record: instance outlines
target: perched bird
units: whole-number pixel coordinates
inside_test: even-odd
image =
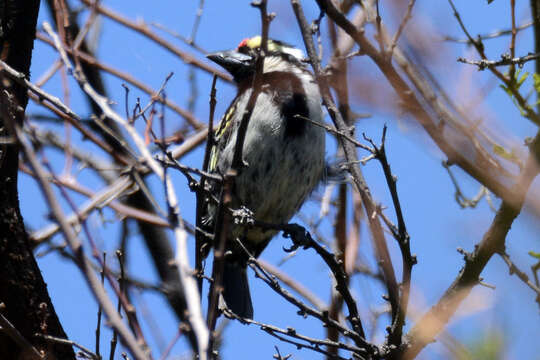
[[[325,170],[325,130],[311,122],[323,123],[323,115],[319,90],[313,76],[302,63],[303,52],[279,41],[268,40],[262,75],[262,86],[251,115],[243,146],[243,160],[248,165],[239,172],[232,193],[232,210],[245,207],[251,211],[255,219],[267,223],[286,224],[299,209],[307,197],[323,178]],[[242,41],[235,50],[214,53],[206,56],[228,71],[233,77],[238,89],[237,95],[226,112],[215,135],[215,144],[211,151],[209,169],[211,173],[225,174],[231,167],[239,125],[252,92],[257,60],[262,37],[257,36]],[[246,231],[239,225],[231,225],[232,229],[227,236],[225,261],[223,277],[223,300],[232,311],[243,317],[253,318],[253,310],[246,271],[248,256],[233,238],[238,237],[253,256],[258,257],[276,233],[275,231],[264,231],[255,226]],[[205,224],[210,233],[214,228],[217,209],[215,203],[207,202]],[[216,183],[211,184],[211,192],[218,198],[220,189]]]

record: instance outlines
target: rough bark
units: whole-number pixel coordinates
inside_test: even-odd
[[[67,338],[60,323],[48,294],[46,286],[32,252],[19,207],[17,183],[18,159],[19,149],[15,144],[0,144],[0,302],[6,304],[1,314],[8,319],[27,341],[31,343],[37,350],[46,353],[50,359],[76,359],[72,347],[49,343],[34,335],[38,333]],[[0,2],[0,59],[29,77],[29,71],[39,5],[39,0],[18,1],[14,0],[5,0]],[[21,124],[28,99],[26,89],[10,81],[0,73],[0,133],[2,137],[9,137],[10,129],[15,122]],[[3,332],[0,332],[0,357],[4,359],[30,359],[31,355],[19,346]]]

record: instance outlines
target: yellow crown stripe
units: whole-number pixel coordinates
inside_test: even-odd
[[[248,47],[253,49],[257,48],[261,46],[262,40],[261,36],[254,36],[246,41],[246,43]]]
[[[246,46],[252,49],[255,49],[261,47],[262,41],[262,36],[258,35],[251,38],[243,40],[240,44],[240,46]],[[268,39],[267,44],[268,50],[271,51],[280,51],[282,50],[282,46],[274,41],[270,39]]]

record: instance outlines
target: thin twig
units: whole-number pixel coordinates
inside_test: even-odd
[[[228,236],[232,218],[230,212],[226,211],[232,202],[232,193],[234,186],[236,176],[240,173],[245,166],[243,158],[243,150],[245,138],[249,122],[259,94],[260,94],[262,87],[264,59],[268,48],[267,43],[268,39],[269,25],[272,18],[267,13],[267,0],[261,0],[261,1],[250,4],[260,10],[262,33],[260,50],[255,63],[255,72],[252,85],[252,91],[248,99],[247,104],[237,129],[235,146],[231,166],[227,171],[225,175],[216,217],[217,217],[214,235],[217,241],[214,247],[214,259],[212,273],[213,282],[210,287],[208,314],[207,323],[209,329],[212,333],[215,328],[217,317],[218,296],[222,289],[223,272],[226,240]],[[209,351],[209,357],[212,352],[213,337],[211,337]]]
[[[198,68],[212,75],[215,74],[222,79],[229,82],[232,80],[230,76],[219,70],[218,70],[187,53],[182,51],[159,36],[150,30],[144,22],[138,22],[132,21],[123,17],[119,14],[105,7],[101,4],[97,5],[95,1],[89,0],[82,0],[83,3],[90,7],[95,6],[96,10],[101,14],[120,24],[129,28],[143,35],[147,38],[155,42],[181,59],[187,64]]]
[[[511,14],[511,39],[509,48],[510,52],[510,56],[511,58],[515,58],[515,43],[517,31],[516,32],[515,11],[515,0],[510,0]],[[515,76],[515,65],[512,63],[510,66],[509,71],[509,75],[512,80]]]
[[[389,58],[391,58],[395,47],[396,47],[398,41],[407,23],[411,17],[412,11],[412,9],[416,1],[417,0],[409,0],[409,1],[406,12],[396,32],[393,37],[389,47],[388,54]]]
[[[503,30],[499,30],[489,34],[479,35],[476,38],[479,40],[483,40],[494,39],[505,35],[509,35],[512,33],[512,29],[507,29]],[[469,39],[461,39],[449,36],[445,36],[442,40],[460,43],[471,44]],[[534,22],[529,21],[515,28],[517,32],[518,32],[532,26]]]
[[[526,118],[527,118],[537,125],[540,125],[540,116],[534,112],[533,108],[528,104],[526,99],[520,94],[519,90],[516,86],[515,74],[509,74],[512,76],[507,76],[498,71],[496,67],[492,66],[488,68],[498,79],[502,81],[515,99],[519,105],[520,109],[524,112]],[[452,8],[454,16],[458,22],[462,30],[473,45],[483,60],[487,60],[487,57],[485,53],[484,47],[480,40],[474,40],[465,26],[457,9],[454,4],[453,0],[447,0]],[[515,33],[515,22],[513,28]],[[515,57],[511,55],[511,59]]]
[[[76,54],[78,58],[84,62],[108,73],[131,84],[152,97],[159,92],[157,92],[141,81],[137,79],[131,74],[122,71],[107,64],[102,61],[97,59],[93,56],[82,51],[78,51]],[[186,120],[191,125],[196,129],[199,129],[203,126],[199,120],[191,112],[187,111],[169,99],[164,99],[158,96],[156,101],[165,103],[168,107]],[[40,32],[36,32],[36,38],[49,45],[54,47],[53,41]],[[70,49],[66,49],[69,55],[73,55],[74,51]]]
[[[409,347],[404,350],[403,359],[412,359],[441,332],[461,303],[468,295],[472,289],[480,281],[480,274],[493,255],[497,253],[504,253],[505,247],[505,240],[512,224],[521,211],[527,191],[540,170],[537,161],[540,151],[540,131],[529,145],[530,152],[526,164],[512,190],[516,195],[516,199],[511,203],[503,201],[496,214],[489,228],[483,237],[481,242],[476,246],[474,252],[465,254],[465,264],[456,278],[436,304],[414,325],[407,335],[410,340]]]
[[[96,354],[91,351],[85,347],[73,341],[68,339],[64,339],[44,334],[36,333],[34,336],[39,337],[51,342],[69,345],[69,346],[73,346],[81,350],[84,354],[84,356],[86,356],[94,360],[101,360],[101,358]]]
[[[509,268],[510,275],[516,275],[524,283],[531,289],[536,293],[536,298],[540,306],[540,287],[531,282],[528,275],[517,267],[513,261],[512,261],[507,253],[503,252],[504,253],[499,253],[500,257],[502,258]]]
[[[102,312],[102,308],[100,304],[98,304],[97,323],[95,333],[95,353],[99,359],[101,359],[100,350],[100,340],[101,328]],[[104,286],[105,273],[106,257],[106,252],[103,252],[103,262],[104,266],[101,268],[100,273],[100,277],[102,286]]]
[[[277,338],[283,341],[289,342],[296,345],[299,348],[305,348],[327,355],[332,355],[321,348],[323,346],[336,348],[349,351],[356,355],[365,355],[365,349],[356,347],[342,342],[336,342],[324,339],[318,339],[306,336],[299,333],[292,327],[285,329],[280,328],[276,326],[259,322],[255,320],[242,318],[238,316],[228,309],[224,309],[224,315],[231,319],[235,319],[247,324],[251,324],[259,326],[260,329]],[[294,342],[290,342],[292,340],[275,335],[279,334],[303,341],[302,343]],[[336,356],[332,356],[331,359],[340,359],[344,360],[347,358]]]
[[[535,60],[540,58],[540,53],[530,53],[526,55],[521,57],[515,57],[508,54],[501,54],[501,60],[490,60],[486,59],[478,60],[470,60],[462,57],[458,57],[456,61],[477,66],[479,70],[483,70],[487,68],[491,69],[491,68],[499,66],[512,66],[516,65],[521,68],[526,62]]]
[[[340,140],[347,161],[350,165],[348,168],[352,176],[357,189],[361,196],[368,216],[368,221],[370,228],[379,263],[383,271],[393,311],[393,317],[395,317],[398,305],[399,291],[383,231],[380,223],[377,217],[372,216],[376,211],[376,207],[370,193],[369,188],[362,174],[358,164],[358,158],[355,146],[351,142]],[[327,82],[326,78],[323,73],[321,65],[317,57],[313,41],[309,32],[309,27],[304,15],[299,0],[291,0],[292,6],[299,24],[310,60],[325,105],[337,129],[342,132],[347,129],[347,125],[336,106],[332,98]],[[330,3],[318,0],[320,8],[328,14]],[[352,318],[356,322],[354,329],[360,333],[364,333],[360,329],[360,318]]]
[[[399,305],[396,316],[393,319],[389,335],[387,340],[388,344],[399,348],[402,344],[402,334],[407,313],[411,281],[412,268],[416,263],[416,257],[411,254],[410,247],[410,237],[407,230],[397,190],[397,180],[391,171],[386,154],[385,144],[387,128],[384,124],[381,142],[381,146],[376,146],[372,140],[365,137],[372,145],[375,150],[374,154],[381,164],[392,199],[398,224],[397,231],[393,231],[394,236],[399,245],[402,257],[402,280],[400,286],[400,294]]]
[[[132,333],[126,327],[116,312],[114,307],[99,280],[94,273],[92,266],[86,259],[82,250],[82,245],[71,226],[67,223],[66,218],[61,207],[56,198],[50,184],[47,182],[44,169],[37,159],[36,155],[29,142],[20,128],[17,125],[15,128],[17,137],[24,153],[38,177],[44,196],[53,215],[60,226],[65,237],[71,249],[76,256],[77,264],[81,270],[94,295],[106,314],[112,327],[118,331],[125,345],[137,360],[147,359],[147,356],[140,347]]]
[[[118,277],[118,281],[121,294],[125,296],[124,274],[123,259],[122,251],[118,250],[115,252],[119,263],[120,269],[120,276]],[[117,332],[113,330],[113,335],[111,339],[110,344],[109,360],[114,360],[114,356],[117,343],[117,336],[118,336]],[[119,296],[117,304],[117,310],[118,314],[122,319],[121,310],[121,301]]]
[[[320,299],[317,295],[312,292],[300,283],[287,274],[277,267],[259,258],[258,262],[261,267],[303,297],[319,310],[323,310],[327,308],[327,306],[324,301]]]
[[[216,88],[217,77],[215,74],[213,77],[210,94],[209,105],[209,115],[208,126],[209,130],[206,143],[202,169],[205,175],[207,173],[210,160],[211,152],[215,142],[213,129],[215,108],[217,103],[216,96],[217,91]],[[200,231],[196,231],[195,260],[195,269],[196,273],[201,275],[204,273],[203,266],[203,245],[206,243],[204,234]],[[196,229],[202,229],[202,217],[204,212],[205,200],[203,192],[196,192]],[[202,174],[199,184],[201,190],[206,189],[206,183],[207,177]],[[203,277],[198,277],[198,286],[200,294],[202,294],[202,283]]]

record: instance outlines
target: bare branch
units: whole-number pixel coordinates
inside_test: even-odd
[[[140,33],[169,51],[183,60],[186,64],[194,66],[212,75],[215,74],[223,80],[230,82],[232,77],[202,62],[191,55],[182,51],[159,36],[150,30],[144,22],[138,23],[127,19],[115,12],[91,0],[82,0],[83,3],[92,8],[93,7],[101,14],[120,24]]]
[[[470,254],[465,254],[465,264],[454,281],[435,305],[416,323],[408,334],[410,341],[410,346],[404,353],[404,359],[413,359],[426,345],[430,343],[449,321],[461,303],[468,295],[474,286],[480,282],[480,274],[493,255],[497,253],[504,253],[506,237],[514,220],[519,214],[523,205],[526,193],[532,182],[540,171],[538,160],[540,152],[540,132],[530,144],[530,153],[525,167],[522,172],[519,180],[514,186],[514,193],[521,195],[511,204],[504,201],[499,208],[492,223],[480,242],[475,248],[474,252]]]
[[[485,59],[479,60],[471,60],[460,57],[456,61],[477,66],[479,70],[483,70],[489,68],[500,66],[516,65],[521,68],[526,62],[535,60],[540,58],[540,53],[528,53],[530,54],[520,57],[513,57],[509,54],[501,54],[501,60],[489,60]]]
[[[397,310],[399,294],[394,272],[381,225],[377,217],[372,215],[376,213],[376,207],[371,195],[369,188],[362,174],[358,164],[359,162],[355,147],[351,142],[340,140],[349,166],[349,170],[352,176],[357,189],[361,196],[365,207],[379,263],[383,270],[390,301],[394,314]],[[304,15],[299,1],[295,0],[291,0],[292,6],[298,21],[310,60],[312,66],[315,72],[315,76],[320,89],[324,104],[327,108],[330,115],[337,129],[342,132],[346,131],[347,125],[337,108],[331,96],[327,81],[317,56],[307,21]],[[327,10],[318,0],[320,8],[328,14]],[[356,330],[363,334],[358,328]]]

